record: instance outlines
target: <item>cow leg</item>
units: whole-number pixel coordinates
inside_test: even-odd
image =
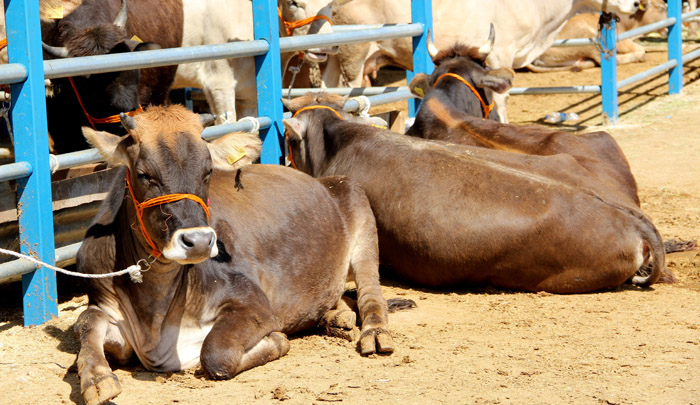
[[[231,123],[236,121],[235,102],[235,91],[236,81],[234,77],[234,72],[227,60],[216,60],[202,63],[200,71],[198,73],[198,81],[201,85],[212,113],[217,115],[216,124]]]
[[[225,304],[220,312],[212,329],[203,342],[200,360],[204,371],[213,379],[229,379],[241,372],[267,363],[283,356],[289,351],[289,342],[283,333],[275,332],[274,317],[266,300],[257,300],[253,297],[245,297],[251,301],[242,300]]]
[[[640,45],[635,43],[631,40],[625,40],[618,43],[617,54],[617,64],[623,64],[632,63],[641,61],[644,57],[645,53],[644,47]]]
[[[489,89],[485,89],[486,92],[490,94],[498,115],[499,117],[499,121],[503,123],[508,123],[507,110],[507,106],[506,108],[508,93],[501,94],[494,92]]]
[[[340,337],[350,341],[356,340],[356,311],[357,305],[355,301],[348,297],[344,296],[338,302],[335,307],[327,312],[320,321],[319,326],[325,329],[327,335],[335,337]]]
[[[81,386],[81,392],[86,404],[91,405],[104,403],[114,398],[120,394],[121,388],[116,376],[111,370],[104,354],[104,344],[110,323],[108,315],[96,308],[92,307],[82,313],[78,318],[74,327],[81,346],[77,361],[78,370]]]
[[[394,349],[392,338],[387,328],[388,320],[387,304],[382,294],[379,279],[378,243],[377,238],[376,224],[371,209],[367,208],[364,213],[365,218],[360,222],[356,240],[350,263],[352,276],[357,286],[357,304],[362,323],[360,341],[360,351],[362,355],[368,355],[376,352],[385,353],[391,353]],[[362,198],[367,199],[363,192]]]

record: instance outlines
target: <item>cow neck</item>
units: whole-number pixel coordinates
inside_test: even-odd
[[[490,113],[494,106],[493,101],[491,104],[487,105],[484,100],[479,93],[476,88],[463,78],[456,74],[448,72],[439,76],[433,85],[434,89],[442,79],[446,77],[450,77],[458,80],[470,89],[474,94],[477,98],[481,104],[484,115],[484,119],[488,119]]]
[[[300,113],[304,111],[318,109],[330,110],[342,121],[343,119],[341,115],[338,111],[331,107],[322,105],[314,105],[310,106],[307,106],[300,109],[294,113],[293,118],[294,118]],[[293,168],[299,170],[294,159],[292,149],[289,140],[289,136],[288,131],[285,131],[285,139],[288,145],[288,158]]]
[[[113,115],[103,118],[96,118],[90,115],[87,111],[82,100],[72,77],[68,77],[69,81],[76,96],[78,102],[83,112],[90,124],[93,129],[96,129],[96,124],[105,124],[120,123],[120,115],[118,114]],[[125,112],[126,115],[133,116],[139,113],[143,112],[143,107],[139,105],[137,109],[129,112]]]
[[[142,202],[138,201],[134,194],[130,179],[130,172],[127,167],[126,176],[126,183],[135,208],[137,217],[142,235],[150,247],[151,249],[151,256],[155,258],[159,258],[163,255],[158,249],[148,232],[143,221],[143,211],[147,208],[177,201],[184,199],[190,199],[200,204],[206,214],[208,222],[210,215],[210,211],[208,205],[198,196],[191,194],[174,193],[152,198]]]

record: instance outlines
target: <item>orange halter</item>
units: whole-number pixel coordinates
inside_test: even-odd
[[[5,38],[0,40],[0,50],[4,49],[7,45],[7,39]]]
[[[184,199],[189,199],[194,201],[201,205],[209,221],[210,213],[209,208],[200,197],[192,194],[170,194],[157,197],[139,203],[134,194],[130,179],[130,173],[127,168],[126,178],[126,182],[135,207],[137,216],[142,234],[151,248],[151,255],[154,257],[159,258],[162,254],[157,248],[155,244],[146,229],[143,220],[143,212],[145,208],[151,207],[177,201]]]
[[[329,17],[322,15],[318,15],[310,17],[297,21],[289,22],[284,19],[282,15],[281,7],[278,7],[278,15],[284,25],[288,37],[293,35],[292,34],[295,29],[311,23],[317,20],[321,19],[325,20],[332,25],[332,22]]]
[[[458,80],[468,87],[476,96],[480,102],[484,113],[484,118],[487,119],[494,105],[493,101],[488,107],[476,89],[468,82],[463,78],[456,74],[452,73],[446,73],[438,77],[433,86],[433,88],[437,86],[441,79],[445,77],[450,77],[454,78]]]
[[[103,118],[95,118],[90,115],[87,111],[84,105],[75,85],[72,77],[68,77],[71,85],[75,93],[77,99],[86,117],[94,130],[96,124],[116,123],[120,122],[120,118],[119,114],[114,115]],[[134,117],[133,116],[144,111],[140,105],[136,110],[124,113],[127,115]]]
[[[293,118],[297,116],[300,113],[307,110],[318,109],[324,109],[332,111],[340,120],[343,120],[342,116],[336,110],[331,107],[326,106],[322,105],[314,105],[308,106],[302,108],[293,114]],[[294,160],[291,146],[289,142],[289,135],[287,131],[285,131],[285,139],[287,142],[289,152],[288,157],[293,168],[299,170]]]

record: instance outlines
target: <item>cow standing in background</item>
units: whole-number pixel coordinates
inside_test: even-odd
[[[248,57],[196,62],[179,65],[173,88],[192,87],[202,88],[212,113],[217,114],[217,123],[234,122],[239,116],[257,116],[257,96],[254,58]],[[183,42],[182,46],[192,46],[250,40],[254,39],[253,30],[252,5],[250,0],[183,0],[185,20]],[[280,36],[313,34],[333,32],[330,21],[332,0],[311,0],[305,1],[279,0],[280,24]],[[337,52],[338,47],[306,50],[304,58],[312,62],[324,62],[329,54]],[[314,21],[296,28],[287,28],[285,25],[315,17]],[[282,72],[286,71],[287,64],[296,52],[282,54]]]
[[[361,184],[366,193],[376,217],[381,261],[399,275],[420,285],[448,287],[485,284],[503,288],[560,293],[579,293],[618,286],[628,280],[637,285],[647,286],[656,282],[665,267],[663,242],[652,222],[638,207],[623,201],[581,170],[575,159],[567,155],[538,156],[416,138],[358,123],[357,119],[342,111],[343,99],[337,96],[310,95],[284,102],[295,117],[284,120],[294,166],[314,176],[345,175]],[[652,262],[652,274],[636,275],[640,267]]]
[[[340,175],[317,179],[283,166],[250,164],[258,157],[261,143],[256,134],[230,134],[210,144],[201,139],[202,125],[198,116],[181,106],[150,107],[134,118],[121,115],[128,134],[122,137],[85,128],[85,135],[112,166],[121,166],[119,176],[89,229],[77,257],[77,271],[92,274],[108,273],[140,263],[150,263],[142,276],[142,283],[134,283],[127,277],[88,279],[88,308],[80,314],[74,327],[81,345],[77,361],[82,394],[87,404],[103,403],[120,394],[120,385],[105,356],[109,356],[116,364],[124,364],[136,357],[148,371],[176,371],[200,365],[211,379],[229,379],[241,372],[286,355],[290,345],[285,335],[308,329],[321,323],[331,335],[344,335],[355,327],[356,317],[351,302],[342,297],[348,279],[357,284],[357,307],[361,320],[360,351],[362,355],[393,352],[392,338],[387,330],[387,309],[379,284],[376,224],[366,197],[358,184]]]
[[[527,66],[528,70],[539,73],[544,72],[566,70],[579,71],[583,69],[600,66],[601,61],[600,50],[594,46],[582,46],[580,47],[551,47]],[[640,8],[635,14],[622,16],[616,26],[618,34],[643,26],[657,22],[667,18],[667,7],[665,2],[661,0],[641,0]],[[598,27],[599,13],[582,13],[574,16],[568,21],[556,39],[587,38],[595,38],[598,33]],[[643,61],[645,53],[644,47],[636,43],[631,38],[616,43],[617,64],[625,64]]]

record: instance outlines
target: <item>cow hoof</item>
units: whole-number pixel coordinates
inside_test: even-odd
[[[341,311],[336,314],[331,321],[329,326],[333,327],[340,328],[347,330],[351,330],[355,327],[356,323],[356,312],[349,310],[344,310],[346,311]]]
[[[103,404],[118,396],[121,392],[120,384],[117,378],[112,372],[108,374],[89,379],[86,385],[81,382],[81,392],[86,404],[89,405],[96,405]]]
[[[368,330],[362,333],[359,343],[360,349],[360,353],[364,356],[370,355],[376,353],[388,354],[393,353],[394,349],[393,340],[389,331],[379,328]]]

